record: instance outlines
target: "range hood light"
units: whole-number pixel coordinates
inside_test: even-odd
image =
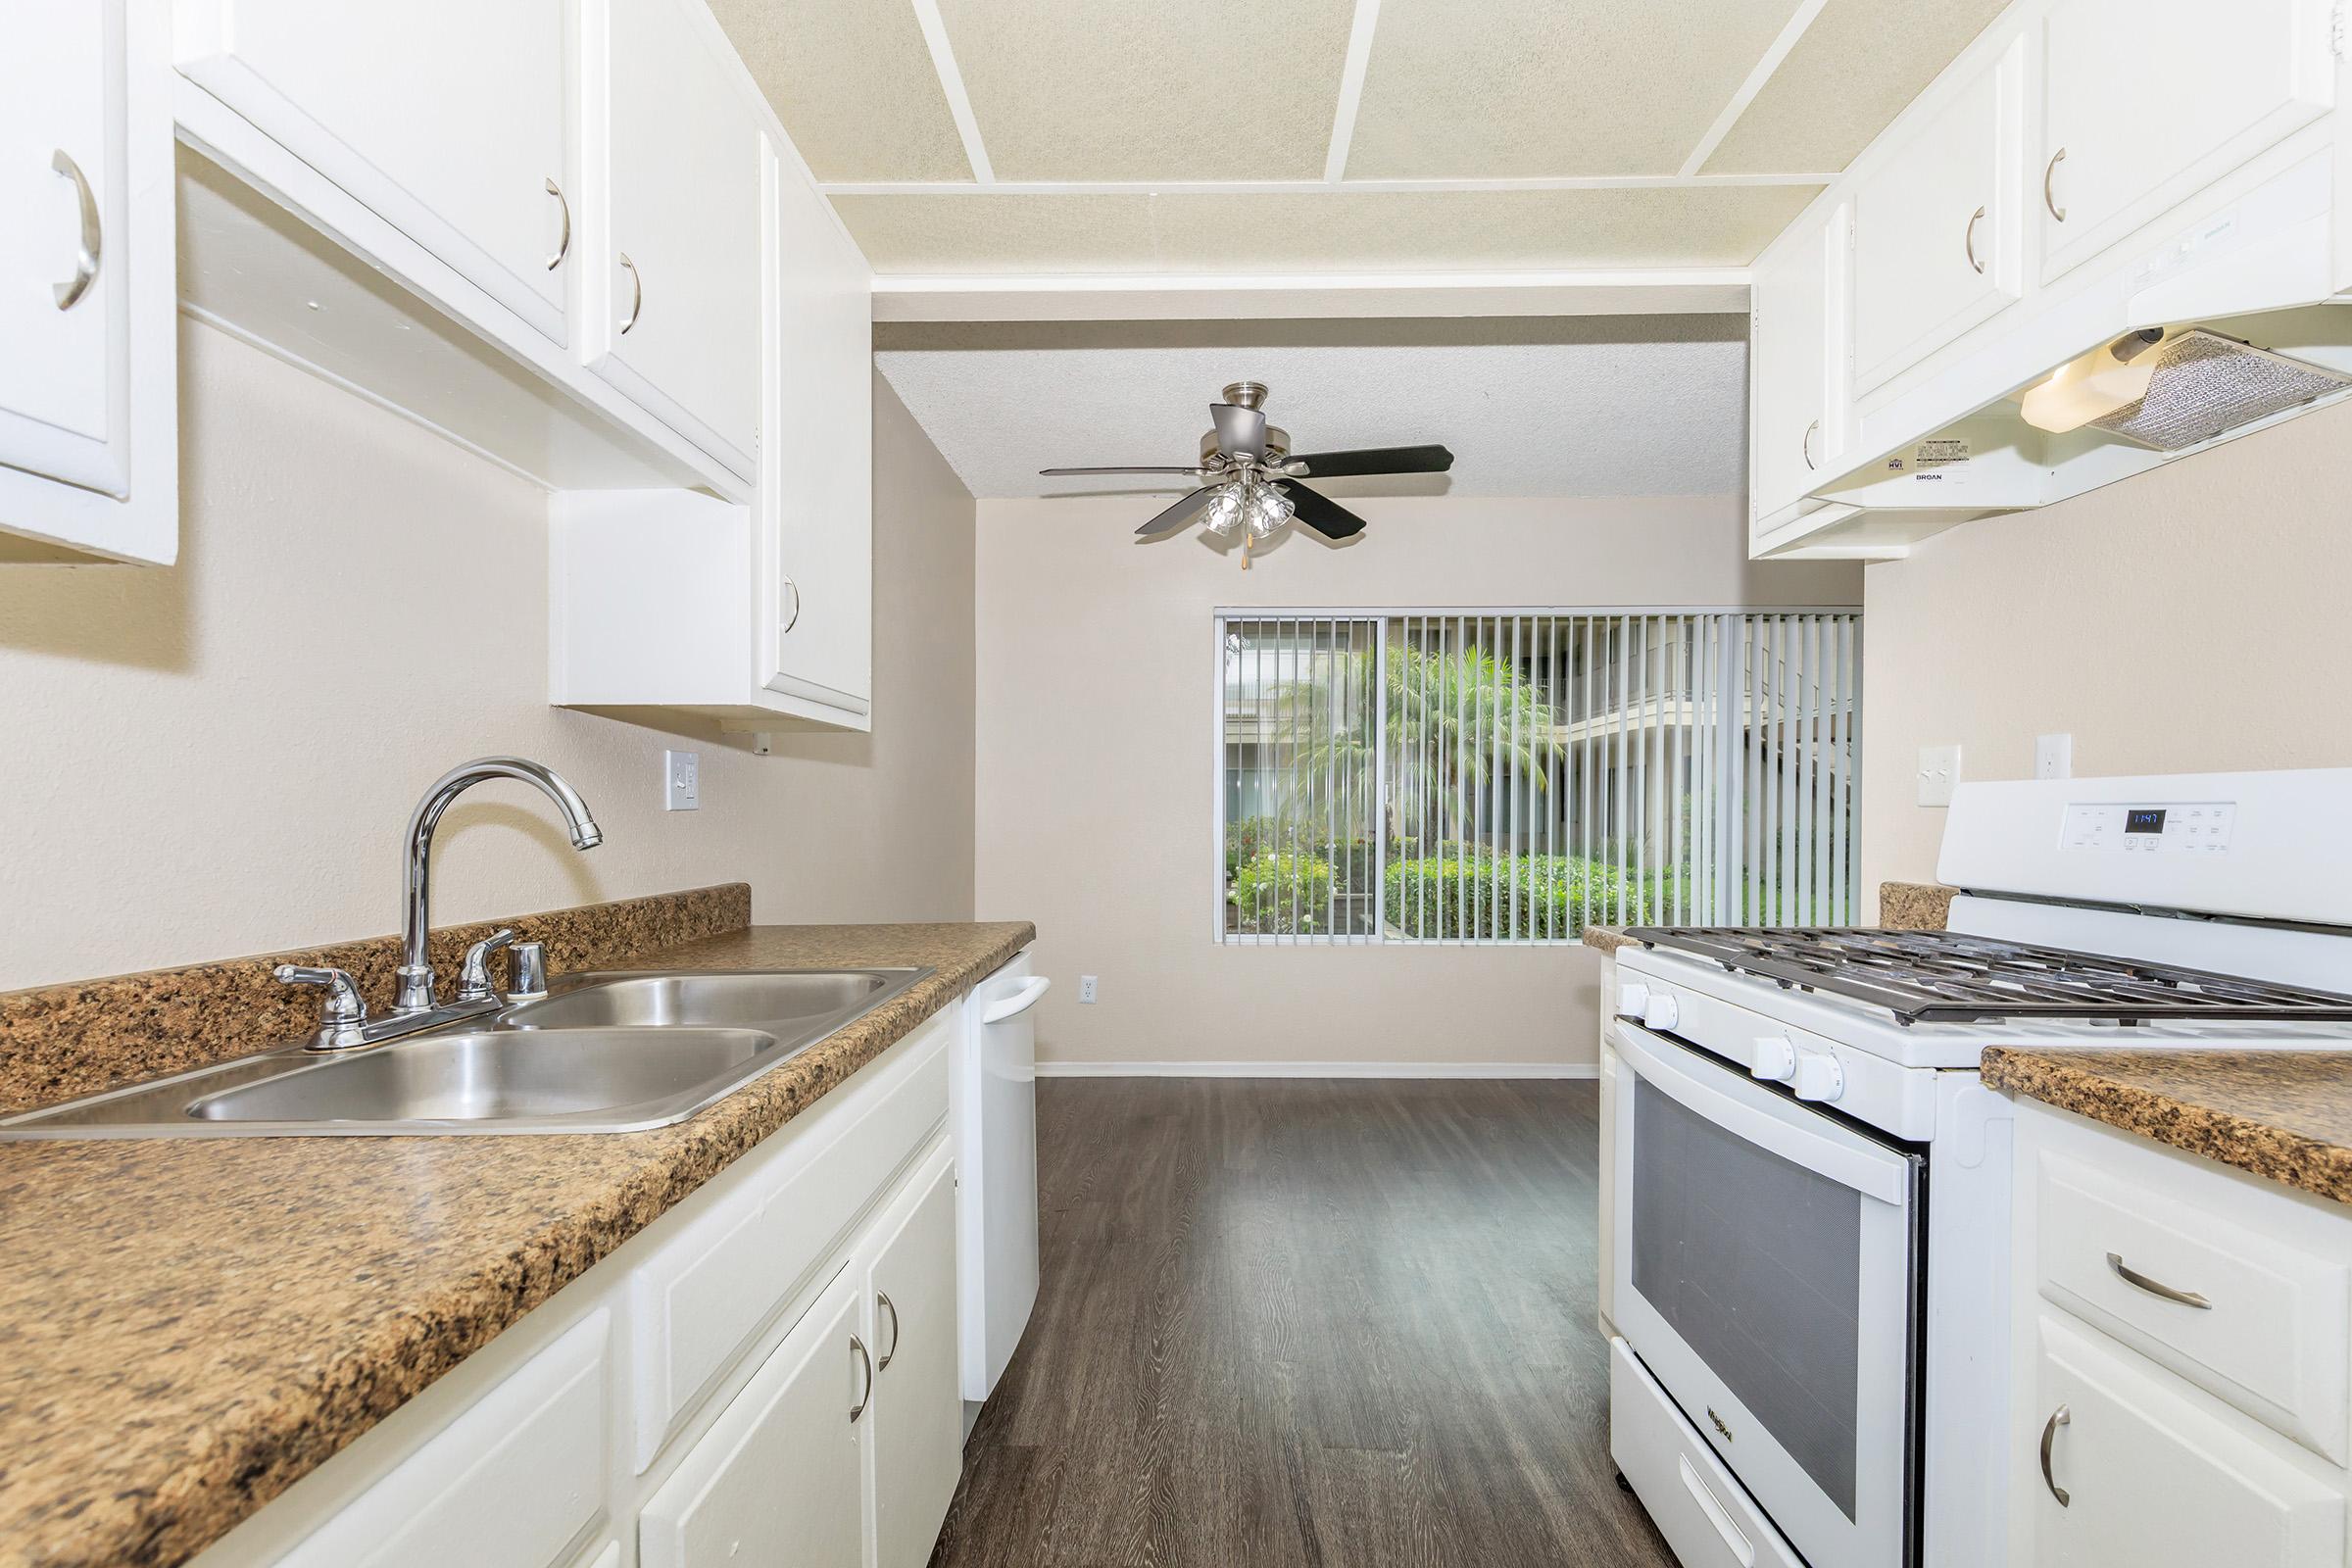
[[[2157,365],[2157,357],[2145,352],[2163,339],[2163,330],[2153,328],[2121,337],[2058,368],[2047,380],[2030,389],[2022,398],[2022,416],[2029,424],[2051,433],[2068,433],[2144,399]]]

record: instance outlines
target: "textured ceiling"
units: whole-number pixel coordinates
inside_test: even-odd
[[[1183,322],[888,326],[878,329],[877,362],[885,377],[976,497],[1128,491],[1141,497],[1184,482],[1168,476],[1041,479],[1042,466],[1192,463],[1222,385],[1246,377],[1269,384],[1268,414],[1300,452],[1441,441],[1456,454],[1452,472],[1442,478],[1330,480],[1334,497],[1387,493],[1569,497],[1737,493],[1743,481],[1746,319],[1739,316],[1319,322]]]
[[[811,168],[881,272],[968,275],[1225,270],[1307,272],[1743,265],[2000,11],[2000,0],[714,0],[714,9]]]

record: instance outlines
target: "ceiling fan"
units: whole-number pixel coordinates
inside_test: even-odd
[[[1144,523],[1136,532],[1140,538],[1156,538],[1175,532],[1200,515],[1210,531],[1222,536],[1244,529],[1245,566],[1250,542],[1264,540],[1294,518],[1331,540],[1347,539],[1364,530],[1364,519],[1298,481],[1308,478],[1448,471],[1454,459],[1446,447],[1437,444],[1292,455],[1289,433],[1268,423],[1263,410],[1268,388],[1257,381],[1239,381],[1223,388],[1223,401],[1209,405],[1213,427],[1200,438],[1199,464],[1189,466],[1056,467],[1040,470],[1046,476],[1144,473],[1187,474],[1201,482],[1196,489]]]

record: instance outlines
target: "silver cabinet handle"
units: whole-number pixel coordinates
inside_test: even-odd
[[[2055,220],[2061,222],[2065,221],[2067,217],[2066,210],[2057,205],[2054,198],[2053,181],[2056,169],[2067,157],[2067,150],[2062,146],[2053,155],[2046,166],[2043,182],[2045,205]]]
[[[625,252],[619,255],[619,264],[628,270],[633,283],[633,296],[632,305],[627,317],[617,329],[624,335],[637,323],[642,309],[643,297],[642,279],[635,265]]]
[[[850,1411],[849,1419],[854,1426],[869,1408],[873,1392],[874,1366],[866,1348],[860,1339],[853,1335],[851,1341],[851,1347],[863,1369],[863,1391]]]
[[[881,1354],[876,1363],[875,1371],[886,1370],[897,1353],[901,1335],[899,1315],[894,1303],[886,1293],[876,1292],[877,1308],[889,1312],[891,1330],[890,1348]]]
[[[2062,1403],[2051,1413],[2042,1430],[2039,1443],[2039,1460],[2041,1475],[2050,1494],[2062,1507],[2071,1506],[2071,1493],[2055,1483],[2052,1471],[2052,1450],[2057,1429],[2071,1423],[2071,1413],[2068,1405]]]
[[[1964,238],[1964,247],[1969,264],[1977,273],[1982,274],[1985,270],[1984,264],[1975,251],[1974,238],[1977,227],[1986,215],[1986,209],[1980,205],[1969,219]]]
[[[98,274],[102,254],[101,216],[92,191],[77,164],[63,148],[52,151],[51,169],[74,184],[78,205],[79,228],[74,278],[66,282],[53,284],[53,296],[58,310],[72,310],[84,296]]]
[[[2163,1284],[2128,1266],[2118,1252],[2108,1251],[2105,1258],[2117,1276],[2125,1282],[2154,1297],[2197,1309],[2209,1310],[2213,1307],[2209,1299],[2197,1293],[2182,1291]]]
[[[781,628],[783,633],[789,633],[794,629],[802,610],[802,595],[794,578],[786,574],[782,580],[783,586],[791,592],[791,610]]]
[[[1808,470],[1817,470],[1817,464],[1812,455],[1813,436],[1820,430],[1821,421],[1817,419],[1808,424],[1800,442],[1800,449]]]
[[[545,191],[559,201],[562,218],[562,227],[558,247],[545,263],[547,270],[553,270],[566,258],[571,241],[572,226],[568,201],[559,184],[552,176],[545,181]]]

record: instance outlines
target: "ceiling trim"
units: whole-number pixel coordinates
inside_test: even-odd
[[[982,186],[993,186],[996,180],[965,84],[956,58],[937,0],[912,0],[912,8],[976,181]]]
[[[877,275],[873,281],[872,318],[878,322],[1365,318],[1703,314],[1745,313],[1749,306],[1749,270],[1742,267],[1542,271],[1346,274],[1128,274]]]
[[[1753,67],[1740,85],[1686,160],[1680,172],[1687,176],[1695,175],[1773,76],[1824,8],[1828,0],[1801,0],[1794,14]]]
[[[1369,60],[1377,24],[1381,0],[1356,0],[1327,154],[1323,183],[1334,186],[1343,180],[1368,71]]]
[[[1834,173],[1772,173],[1543,176],[1473,178],[1171,181],[871,181],[819,183],[819,190],[829,196],[957,195],[1014,195],[1384,194],[1620,189],[1666,189],[1775,186],[1827,186],[1840,176]]]

